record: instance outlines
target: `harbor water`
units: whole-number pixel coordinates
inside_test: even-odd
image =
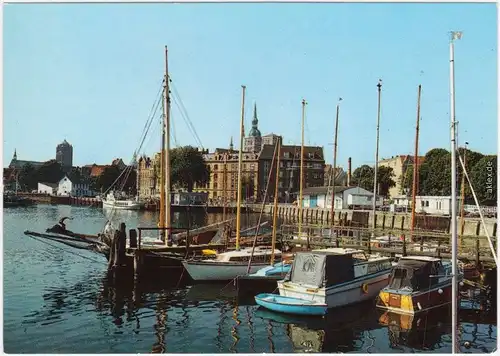
[[[77,232],[95,234],[101,230],[109,217],[102,209],[56,205],[37,205],[28,207],[4,209],[3,245],[4,249],[4,351],[8,353],[146,353],[151,352],[190,353],[353,352],[364,353],[451,352],[451,318],[448,308],[412,319],[383,313],[370,302],[336,311],[326,319],[295,317],[273,313],[257,307],[251,298],[238,299],[232,284],[181,284],[165,275],[158,275],[153,284],[115,286],[106,279],[107,262],[103,256],[86,250],[77,250],[61,244],[37,240],[22,234],[26,230],[43,232],[65,215],[74,218],[66,221],[68,229]],[[496,313],[489,313],[473,305],[459,313],[460,323],[461,351],[475,353],[491,352],[496,349],[497,340]],[[156,225],[156,212],[116,212],[115,219],[126,222],[127,228]],[[207,222],[213,222],[222,217],[203,214],[192,216],[176,214],[173,221],[180,225],[198,226]],[[256,216],[245,216],[245,220],[255,222]]]

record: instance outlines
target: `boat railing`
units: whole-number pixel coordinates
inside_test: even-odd
[[[311,246],[326,247],[346,247],[363,249],[367,250],[369,243],[371,251],[392,254],[408,254],[431,255],[437,257],[444,257],[451,254],[451,237],[449,233],[440,232],[417,229],[413,231],[398,229],[368,228],[355,226],[336,225],[332,227],[327,227],[320,225],[302,225],[302,237],[297,237],[299,226],[284,224],[279,228],[284,241]],[[486,237],[482,236],[464,234],[459,248],[460,258],[478,262],[481,259],[489,262],[493,258]],[[497,236],[492,237],[493,244],[496,244]]]
[[[138,232],[138,244],[137,249],[141,249],[142,236],[142,232],[145,231],[161,231],[165,232],[166,238],[175,234],[181,233],[185,233],[186,235],[186,250],[188,250],[190,242],[190,229],[188,228],[183,228],[163,227],[139,227],[137,228]]]

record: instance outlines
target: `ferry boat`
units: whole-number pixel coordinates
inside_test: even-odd
[[[135,200],[125,199],[118,199],[114,196],[113,191],[107,195],[105,199],[102,199],[103,207],[107,208],[111,208],[119,210],[138,210],[144,206],[144,202],[139,201],[137,197]]]
[[[277,282],[280,296],[300,299],[326,306],[327,309],[353,304],[376,297],[382,288],[387,285],[392,267],[390,258],[386,257],[367,255],[361,250],[342,248],[328,248],[330,249],[314,250],[310,252],[298,252],[295,257],[290,272],[285,279]]]
[[[380,292],[377,302],[377,307],[383,309],[399,313],[408,314],[415,314],[446,305],[451,303],[452,287],[452,262],[426,256],[406,256],[400,258],[393,270],[390,277],[389,285]],[[459,273],[457,277],[460,282],[463,278],[463,270],[457,265]]]

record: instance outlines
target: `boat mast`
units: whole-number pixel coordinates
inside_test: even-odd
[[[421,89],[421,85],[419,85],[418,88],[417,111],[416,133],[415,140],[415,149],[414,158],[413,173],[412,196],[412,203],[411,226],[411,239],[413,242],[413,234],[415,225],[416,197],[417,191],[418,169],[418,153],[419,131],[420,111]]]
[[[224,153],[223,173],[223,221],[227,220],[226,219],[227,196],[227,161],[228,153]]]
[[[165,135],[164,160],[164,170],[165,174],[164,185],[165,194],[164,205],[165,212],[166,228],[170,228],[171,226],[170,199],[171,201],[170,184],[170,106],[169,83],[168,60],[168,49],[165,45],[165,75],[164,98],[165,103],[164,106],[164,131]],[[171,244],[170,240],[171,236],[170,230],[168,230],[167,238],[164,240],[167,245]]]
[[[271,247],[272,249],[270,262],[272,266],[274,264],[275,254],[276,234],[278,219],[277,220],[278,214],[278,208],[277,210],[278,205],[279,185],[280,161],[281,140],[278,137],[277,150],[277,161],[276,165],[275,188],[274,198],[273,215],[273,223],[272,238]]]
[[[460,238],[459,243],[460,241],[460,247],[463,243],[463,239],[464,225],[465,221],[464,218],[465,208],[464,210],[465,204],[465,178],[466,162],[466,158],[467,148],[468,142],[465,142],[463,157],[463,169],[464,173],[462,174],[461,187],[461,197],[460,204],[461,202],[460,221]]]
[[[338,122],[339,121],[339,102],[336,106],[336,113],[335,130],[334,141],[333,162],[332,173],[331,177],[332,181],[332,199],[330,219],[331,225],[331,236],[333,237],[334,220],[335,206],[335,183],[336,169],[337,147]],[[336,246],[339,246],[338,236],[336,236]],[[338,101],[342,100],[340,97]]]
[[[457,346],[457,298],[458,294],[457,273],[457,210],[456,187],[456,139],[455,102],[454,64],[454,40],[462,38],[462,32],[451,32],[450,47],[450,106],[451,128],[451,229],[452,251],[452,353],[454,353],[458,350]]]
[[[160,169],[160,210],[159,219],[160,237],[163,238],[165,237],[165,230],[162,230],[166,227],[165,218],[165,159],[165,126],[166,128],[165,121],[165,104],[162,99],[162,117],[163,121],[162,126],[161,154]]]
[[[238,171],[237,198],[236,235],[236,250],[239,250],[240,246],[240,240],[241,218],[241,210],[242,188],[242,157],[243,149],[244,127],[244,114],[245,94],[246,86],[242,84],[242,103],[241,110],[240,133],[240,142],[238,162]]]
[[[375,157],[374,176],[373,209],[373,217],[372,226],[373,230],[371,236],[373,238],[375,237],[376,221],[376,213],[377,191],[378,191],[377,186],[378,161],[379,151],[379,138],[380,116],[381,90],[382,83],[380,78],[377,85],[378,91],[378,107],[376,135],[376,152]],[[369,234],[368,249],[368,253],[371,253],[371,246],[370,235]]]
[[[299,196],[298,202],[299,208],[299,218],[298,235],[299,239],[301,238],[302,226],[302,213],[303,185],[304,153],[304,132],[305,110],[306,102],[304,98],[302,101],[302,113],[301,136],[301,150],[300,169],[300,173]]]

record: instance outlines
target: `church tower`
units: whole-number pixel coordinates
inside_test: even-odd
[[[252,122],[252,127],[249,133],[249,136],[244,139],[244,152],[258,152],[261,150],[262,142],[261,132],[258,128],[258,121],[256,103],[254,103],[254,110]]]

